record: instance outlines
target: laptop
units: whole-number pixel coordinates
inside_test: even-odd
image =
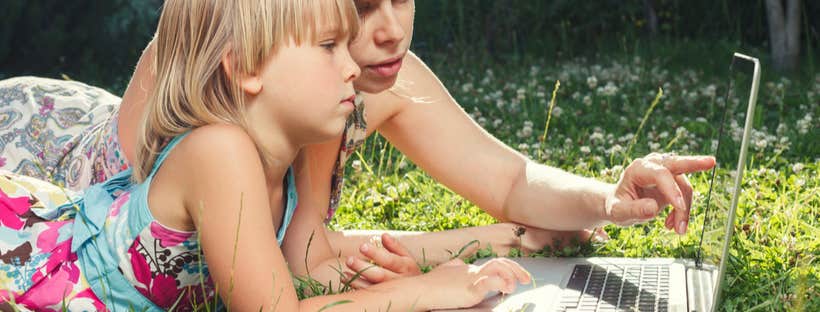
[[[721,151],[723,136],[728,119],[736,117],[730,108],[729,93],[733,92],[733,77],[731,77],[715,151],[718,163],[711,173],[709,192],[706,196],[703,227],[695,259],[653,258],[518,258],[514,259],[532,274],[533,281],[531,285],[519,286],[515,293],[504,295],[497,294],[487,298],[477,306],[459,311],[693,311],[716,311],[720,300],[720,292],[732,235],[734,222],[755,109],[760,77],[760,65],[758,59],[735,52],[732,61],[731,74],[736,60],[750,63],[754,66],[739,151],[735,149]],[[732,162],[725,162],[724,172],[718,177],[718,169],[724,163],[720,159],[738,159],[735,174],[726,174]]]

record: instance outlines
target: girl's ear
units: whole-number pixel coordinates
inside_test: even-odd
[[[260,76],[252,74],[240,74],[235,77],[233,72],[234,68],[234,55],[232,50],[228,49],[223,55],[221,61],[221,66],[230,80],[237,79],[237,81],[242,90],[250,95],[258,95],[262,89],[262,80]]]

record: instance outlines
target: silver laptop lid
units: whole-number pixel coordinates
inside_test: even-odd
[[[758,59],[738,53],[734,53],[730,75],[730,82],[725,99],[723,115],[718,117],[720,123],[718,133],[713,143],[717,164],[711,173],[710,188],[707,194],[704,212],[704,222],[696,260],[699,265],[718,266],[718,275],[714,286],[712,311],[716,311],[719,301],[726,265],[726,259],[729,255],[729,248],[733,234],[734,224],[745,166],[748,146],[752,129],[760,76],[760,65]],[[741,72],[735,72],[734,68],[741,63],[754,64],[748,96],[748,103],[744,112],[738,97],[732,96],[735,91],[732,83],[737,79],[741,87],[738,91],[743,90],[749,77]],[[738,124],[745,118],[741,139]],[[736,169],[732,171],[731,162],[737,160]],[[739,150],[736,143],[740,143]]]

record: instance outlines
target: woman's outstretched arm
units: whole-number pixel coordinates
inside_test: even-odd
[[[377,94],[366,94],[364,100],[368,107],[368,123],[429,174],[498,219],[520,223],[536,227],[561,230],[575,230],[594,227],[609,223],[627,224],[654,218],[670,202],[675,208],[674,225],[687,220],[691,187],[687,181],[674,176],[710,168],[715,163],[713,158],[674,158],[662,163],[657,156],[637,160],[629,166],[619,184],[614,185],[575,175],[559,169],[535,163],[498,140],[481,128],[468,116],[424,63],[412,53],[408,53],[394,90]]]

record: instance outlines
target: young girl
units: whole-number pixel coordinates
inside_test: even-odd
[[[208,1],[166,0],[158,27],[155,88],[148,102],[134,167],[84,191],[81,196],[25,176],[6,174],[0,180],[0,289],[1,309],[62,310],[137,310],[194,309],[212,301],[217,293],[228,308],[243,311],[259,310],[312,311],[332,305],[334,310],[424,310],[470,306],[480,301],[488,291],[512,291],[517,283],[530,281],[525,271],[509,260],[497,259],[476,267],[454,262],[424,275],[390,281],[359,291],[298,301],[287,265],[278,245],[287,237],[313,230],[291,222],[297,207],[292,164],[300,147],[338,136],[354,106],[352,82],[360,73],[346,49],[349,35],[357,33],[356,12],[348,0],[214,0]],[[436,285],[441,291],[429,292],[428,285]]]

